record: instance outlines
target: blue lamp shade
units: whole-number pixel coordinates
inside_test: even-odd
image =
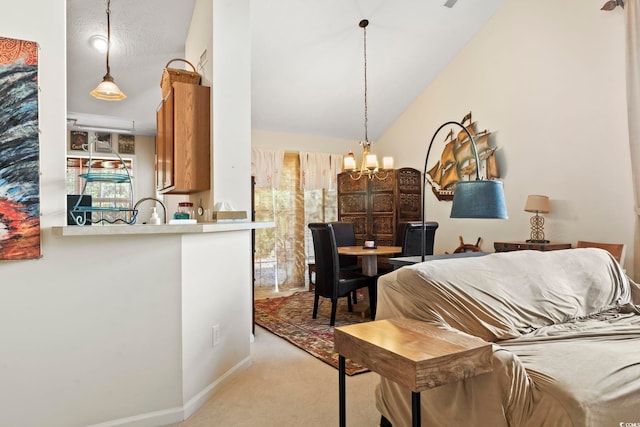
[[[465,218],[508,219],[502,182],[493,180],[471,180],[469,181],[459,181],[455,187],[450,218]]]

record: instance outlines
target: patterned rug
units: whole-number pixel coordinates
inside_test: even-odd
[[[331,307],[331,300],[324,298],[320,298],[318,314],[316,319],[312,319],[314,292],[302,291],[286,297],[269,298],[255,301],[255,320],[257,324],[288,341],[319,359],[337,369],[338,365],[338,354],[334,352],[333,327],[329,326]],[[335,325],[340,326],[368,321],[369,317],[363,318],[360,313],[349,313],[347,309],[347,298],[340,298],[338,304]],[[346,375],[354,375],[369,371],[368,369],[347,359],[346,364]]]

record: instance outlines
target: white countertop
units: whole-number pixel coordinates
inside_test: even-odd
[[[227,221],[223,222],[210,222],[194,224],[172,224],[152,225],[148,224],[134,225],[121,224],[117,225],[65,226],[56,226],[52,228],[54,235],[62,237],[70,236],[129,235],[170,234],[183,234],[204,233],[225,232],[256,229],[263,228],[271,228],[275,226],[274,222],[229,221]]]

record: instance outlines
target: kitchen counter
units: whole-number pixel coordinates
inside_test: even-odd
[[[257,229],[262,228],[271,228],[275,226],[275,222],[229,221],[227,222],[209,222],[194,224],[170,224],[152,225],[148,224],[134,225],[128,225],[124,224],[120,225],[60,226],[52,227],[53,234],[60,237],[73,236],[94,236],[107,235],[111,236],[122,235],[128,236],[133,235],[166,234],[188,234],[207,233],[224,232]]]

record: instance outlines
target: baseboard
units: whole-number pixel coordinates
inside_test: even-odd
[[[177,407],[164,410],[151,412],[91,425],[86,427],[154,427],[177,423],[185,420],[192,415],[224,385],[228,381],[238,373],[248,368],[253,363],[250,355],[230,369],[212,383],[207,386],[193,397],[181,407]]]
[[[127,417],[87,426],[88,427],[154,427],[177,423],[184,421],[183,410],[181,407],[177,407],[160,411],[156,411],[138,415]]]
[[[192,415],[208,400],[214,395],[216,391],[226,383],[230,379],[238,373],[248,368],[252,362],[251,356],[249,356],[230,369],[224,374],[193,397],[183,406],[184,415],[184,419],[186,419]]]

